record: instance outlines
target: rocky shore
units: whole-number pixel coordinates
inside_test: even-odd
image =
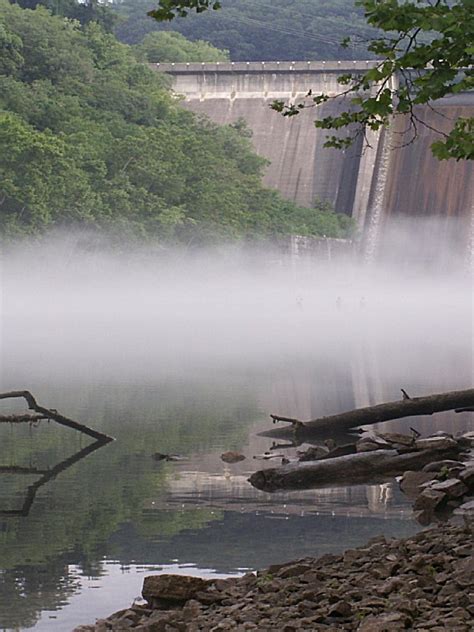
[[[74,632],[102,632],[131,630],[135,632],[205,632],[257,630],[261,632],[292,632],[298,630],[358,630],[362,632],[383,632],[404,630],[465,632],[473,629],[474,611],[474,588],[473,523],[466,517],[461,525],[442,524],[404,540],[386,540],[383,536],[373,539],[364,547],[345,551],[343,555],[325,555],[317,559],[306,558],[228,580],[209,580],[171,575],[154,575],[145,579],[142,593],[147,605],[134,605],[92,625],[79,626]]]

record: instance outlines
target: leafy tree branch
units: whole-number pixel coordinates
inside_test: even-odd
[[[350,99],[349,107],[339,115],[326,117],[315,121],[316,127],[331,131],[347,130],[346,136],[337,133],[328,136],[325,145],[329,147],[345,148],[367,129],[377,131],[388,124],[392,116],[407,115],[413,139],[417,136],[419,125],[427,125],[419,114],[418,106],[432,107],[433,102],[447,96],[459,94],[474,89],[474,0],[357,0],[356,5],[362,7],[368,24],[381,34],[368,42],[367,50],[380,61],[363,74],[342,76],[339,83],[348,87],[339,94]],[[452,129],[447,132],[431,128],[441,136],[431,147],[438,159],[474,159],[474,117],[461,117],[453,122]],[[160,0],[158,9],[149,13],[157,20],[167,20],[185,16],[192,11],[200,12],[220,8],[220,3],[207,0]],[[289,105],[277,100],[272,107],[286,116],[294,116],[307,106],[316,106],[333,98],[325,94],[309,95],[303,103]],[[348,46],[351,38],[346,38],[342,45]]]

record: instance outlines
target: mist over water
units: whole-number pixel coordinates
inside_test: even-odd
[[[446,386],[463,388],[472,379],[467,366],[472,356],[472,282],[455,247],[452,265],[441,270],[421,256],[416,266],[412,257],[420,243],[419,230],[413,230],[410,244],[406,222],[402,231],[392,231],[392,243],[383,243],[387,261],[369,265],[352,261],[316,261],[310,257],[292,258],[275,247],[225,247],[195,252],[177,251],[162,253],[135,246],[128,251],[91,247],[86,239],[56,235],[42,245],[13,247],[3,256],[2,355],[2,380],[6,388],[23,388],[38,380],[112,383],[120,381],[153,381],[166,376],[281,366],[309,361],[342,364],[376,349],[386,357],[380,369],[387,378],[399,376],[404,384],[447,380]],[[453,371],[455,365],[463,364],[463,370]]]
[[[54,235],[38,244],[18,244],[3,251],[1,271],[1,390],[30,389],[41,402],[118,439],[74,465],[39,489],[28,517],[0,517],[0,525],[8,537],[0,542],[3,570],[0,580],[1,624],[9,630],[34,626],[35,630],[68,629],[127,605],[140,591],[144,572],[164,572],[168,567],[192,574],[234,573],[305,556],[339,551],[362,543],[375,534],[407,535],[419,528],[412,519],[410,504],[394,483],[265,495],[249,485],[248,476],[264,464],[252,457],[269,449],[272,440],[258,433],[269,428],[269,412],[307,419],[402,397],[400,387],[413,396],[469,387],[472,383],[472,282],[463,248],[436,223],[401,223],[385,232],[375,262],[366,264],[353,255],[327,261],[310,256],[292,256],[283,247],[266,244],[165,251],[149,245],[117,246],[91,234]],[[51,468],[84,447],[84,437],[57,425],[44,423],[32,428],[28,424],[0,425],[1,465]],[[472,428],[472,415],[447,414],[390,422],[389,429],[405,431],[412,425],[424,433],[439,429],[457,432]],[[3,476],[0,488],[0,510],[22,508],[28,484],[22,476]],[[247,459],[233,466],[224,465],[219,455],[227,449],[238,449]],[[89,577],[103,599],[90,600],[86,616],[78,605],[87,597]],[[184,461],[164,464],[153,459],[154,452],[185,455]],[[127,564],[131,575],[112,590],[110,577]],[[27,586],[31,578],[44,578],[25,595],[18,590],[20,575]],[[4,401],[1,412],[12,409],[12,402]]]

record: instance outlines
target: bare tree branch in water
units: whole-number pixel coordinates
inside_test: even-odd
[[[0,393],[0,399],[19,398],[24,398],[30,410],[34,410],[38,415],[29,420],[29,418],[22,420],[15,419],[16,415],[6,419],[0,418],[0,422],[4,421],[13,423],[21,421],[26,421],[35,422],[44,419],[48,419],[53,420],[60,424],[83,433],[97,440],[108,442],[113,440],[113,438],[105,434],[95,430],[85,425],[63,416],[54,409],[49,409],[38,405],[33,395],[28,390],[15,391]]]

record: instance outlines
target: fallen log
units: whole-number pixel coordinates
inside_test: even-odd
[[[54,409],[48,409],[38,405],[33,395],[28,390],[22,391],[15,391],[0,393],[0,399],[19,398],[24,398],[30,410],[34,410],[40,417],[36,416],[32,421],[38,421],[42,419],[50,419],[55,421],[60,424],[83,433],[99,441],[106,442],[113,441],[113,438],[105,434],[95,430],[85,425],[63,416]]]
[[[400,400],[357,409],[338,414],[323,417],[304,422],[297,419],[271,414],[273,422],[281,421],[290,423],[291,427],[274,429],[260,433],[264,436],[278,437],[287,436],[301,436],[331,431],[341,432],[362,426],[413,416],[431,415],[440,412],[474,407],[474,388],[465,390],[449,392],[422,397],[418,397]]]
[[[400,454],[395,450],[379,450],[368,452],[362,452],[334,458],[288,464],[277,468],[260,470],[252,474],[248,480],[257,489],[267,492],[274,492],[280,490],[300,490],[327,486],[348,485],[377,482],[382,479],[400,474],[408,470],[417,470],[434,461],[455,458],[461,451],[460,446],[454,446],[448,449],[440,450],[424,450]]]

